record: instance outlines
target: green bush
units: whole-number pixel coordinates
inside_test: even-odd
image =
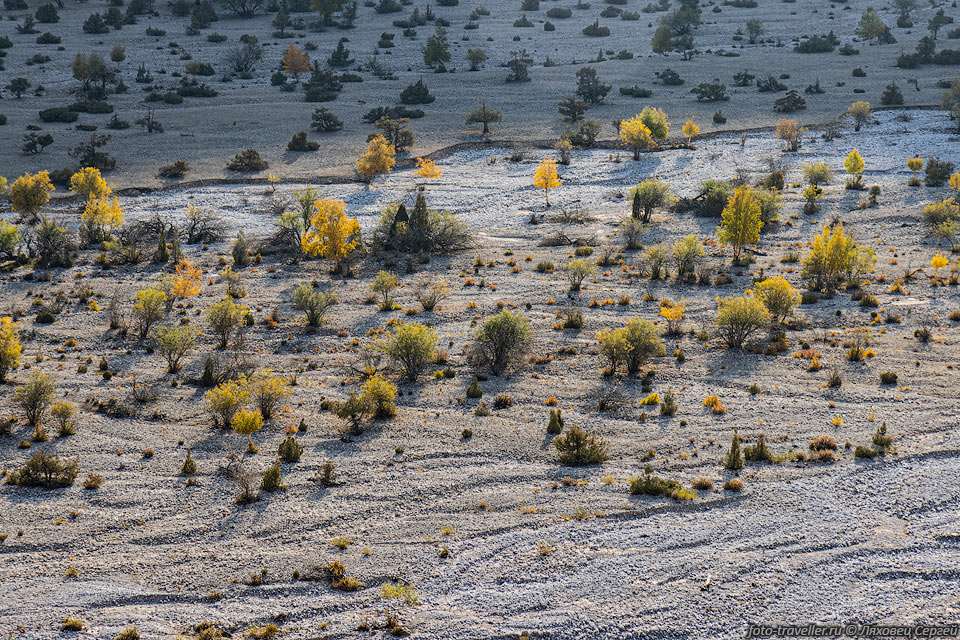
[[[157,347],[168,363],[168,372],[174,373],[180,370],[182,359],[196,346],[197,330],[190,326],[182,325],[175,327],[161,327],[156,330],[155,337]]]
[[[303,454],[304,448],[291,436],[288,437],[282,441],[278,448],[278,456],[285,462],[298,462]]]
[[[23,410],[29,423],[35,426],[40,425],[53,399],[56,388],[52,379],[48,375],[38,373],[26,384],[15,388],[15,400]]]
[[[414,323],[400,323],[392,328],[390,336],[382,344],[383,351],[392,359],[402,365],[404,374],[408,380],[415,381],[423,369],[433,356],[436,350],[438,338],[435,330],[422,324]]]
[[[71,486],[75,480],[78,472],[78,460],[64,462],[57,456],[50,456],[41,450],[33,456],[24,466],[10,472],[6,480],[7,484],[32,487],[42,487],[46,489],[61,488]]]
[[[771,315],[762,302],[756,298],[747,296],[718,299],[719,308],[714,322],[720,329],[728,348],[735,349],[741,349],[746,339],[753,333],[770,325]]]
[[[317,290],[307,284],[302,284],[293,292],[293,302],[295,307],[305,313],[308,325],[312,327],[318,327],[323,324],[325,315],[329,308],[338,302],[335,292],[325,292]]]
[[[594,433],[585,431],[573,426],[566,433],[555,438],[553,443],[557,450],[559,460],[562,464],[578,466],[601,464],[609,458],[607,441]]]
[[[503,310],[496,315],[486,318],[475,336],[475,357],[479,362],[489,365],[494,375],[500,375],[514,362],[520,359],[524,352],[532,334],[528,319],[522,313]]]

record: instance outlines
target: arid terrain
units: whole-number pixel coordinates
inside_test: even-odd
[[[464,118],[481,101],[502,112],[502,123],[493,125],[489,138],[516,142],[556,139],[568,126],[557,112],[557,102],[574,95],[577,70],[590,65],[612,89],[604,101],[585,114],[602,124],[600,139],[615,139],[612,120],[629,118],[648,103],[663,108],[676,123],[694,117],[703,132],[773,125],[779,116],[772,107],[788,88],[800,92],[808,106],[794,116],[803,124],[831,122],[855,100],[867,100],[876,107],[887,84],[896,83],[907,105],[937,105],[941,97],[938,82],[956,77],[955,66],[927,65],[913,69],[896,67],[899,55],[913,52],[939,8],[956,18],[956,10],[946,3],[919,3],[911,14],[912,28],[895,27],[898,11],[888,5],[875,7],[896,38],[896,44],[870,44],[853,34],[864,10],[875,5],[871,0],[762,2],[755,9],[704,1],[691,59],[681,53],[652,54],[651,38],[665,11],[645,12],[643,2],[577,4],[569,0],[540,2],[538,11],[521,12],[519,2],[462,2],[452,7],[416,1],[384,15],[359,2],[354,29],[309,28],[317,13],[289,13],[292,20],[303,20],[306,27],[285,29],[293,38],[273,38],[276,11],[242,19],[218,6],[219,20],[189,36],[191,16],[175,17],[169,3],[154,0],[153,11],[105,34],[86,34],[81,27],[91,14],[108,11],[102,0],[92,0],[60,8],[57,23],[33,25],[38,34],[54,33],[61,44],[36,44],[37,35],[16,32],[26,11],[6,11],[0,34],[10,39],[2,78],[26,77],[32,86],[19,100],[7,91],[0,112],[8,118],[2,133],[10,145],[1,167],[5,175],[78,166],[66,152],[89,138],[89,126],[112,137],[104,150],[118,160],[110,179],[120,187],[154,187],[171,182],[156,178],[159,167],[183,159],[192,165],[187,180],[236,176],[223,167],[234,154],[249,146],[258,149],[271,166],[257,175],[313,181],[320,175],[352,176],[352,162],[375,127],[361,118],[372,108],[398,106],[400,91],[422,78],[436,101],[410,107],[425,113],[409,125],[416,138],[409,156],[422,155],[457,143],[483,141],[478,124],[465,125]],[[70,69],[77,53],[103,55],[113,76],[105,101],[114,109],[109,114],[82,113],[74,124],[40,122],[39,111],[74,104],[80,84]],[[356,75],[331,102],[305,102],[303,87],[309,73],[287,92],[270,83],[291,43],[326,70]],[[427,6],[447,23],[450,59],[443,74],[424,64],[423,51],[436,26],[427,22],[410,38],[392,22],[407,19],[415,8],[424,15]],[[246,75],[233,72],[229,61],[242,36],[252,36],[262,49],[262,58]],[[147,99],[176,89],[186,76],[216,91],[216,97],[185,97],[179,105]],[[55,140],[41,155],[16,153],[28,125],[40,127]],[[835,34],[839,45],[830,53],[794,54],[797,42],[830,32]],[[728,102],[698,102],[690,90],[715,78],[727,86]],[[530,82],[507,84],[508,64],[516,51],[527,51]],[[310,130],[314,109],[327,108],[344,123],[340,131],[321,133]],[[735,86],[733,75],[746,70],[760,79],[779,78],[785,89],[761,93],[756,85]],[[321,145],[314,153],[287,152],[285,143],[301,130]],[[325,62],[343,37],[353,63],[333,69]],[[149,133],[135,122],[150,110],[165,132]],[[481,49],[488,59],[473,73],[464,57],[469,49]],[[611,31],[608,37],[589,37],[580,32],[596,19]],[[638,20],[599,17],[606,7],[640,14]],[[762,22],[762,33],[752,45],[743,30],[750,19]],[[670,68],[683,79],[683,85],[664,85],[655,75]],[[622,95],[618,89],[637,85],[652,92],[648,99]],[[192,75],[184,70],[191,63],[209,63],[213,75]],[[947,24],[939,35],[938,49],[955,46],[946,33],[957,25]],[[549,18],[548,9],[569,8],[571,18]],[[118,45],[125,49],[124,60],[114,63],[108,55]],[[383,33],[393,33],[393,48],[377,47]],[[114,115],[131,126],[123,130],[108,127]],[[824,94],[804,94],[805,88],[819,81]],[[373,58],[383,70],[384,80],[368,69]],[[728,118],[723,125],[711,121],[718,108]],[[860,52],[856,55],[840,55],[843,44]],[[512,26],[525,14],[532,27]],[[150,80],[136,81],[141,65]],[[123,93],[113,92],[118,79],[126,86]],[[490,13],[470,19],[472,12],[485,9]],[[26,66],[36,56],[50,61]],[[38,84],[46,90],[40,98],[33,94]],[[555,31],[544,31],[544,22],[552,22]],[[634,57],[618,60],[621,51]]]
[[[239,634],[275,623],[281,638],[350,638],[384,633],[385,612],[395,612],[405,631],[422,638],[534,638],[742,637],[747,622],[945,623],[955,621],[960,452],[956,423],[957,322],[947,317],[960,306],[955,286],[939,283],[930,258],[950,248],[926,236],[920,210],[947,195],[946,188],[908,187],[907,153],[960,161],[952,125],[941,111],[886,111],[828,143],[809,130],[799,152],[785,155],[769,131],[718,137],[684,148],[642,155],[639,163],[602,151],[576,152],[546,210],[530,178],[544,151],[510,163],[508,149],[456,153],[438,164],[445,173],[426,188],[429,205],[451,210],[474,230],[473,247],[408,267],[389,253],[353,262],[354,278],[331,277],[327,260],[287,261],[271,255],[239,271],[254,321],[237,351],[296,383],[282,410],[252,437],[260,451],[245,462],[258,475],[274,462],[278,445],[291,433],[305,450],[299,462],[281,465],[285,491],[263,492],[253,505],[235,505],[237,489],[224,472],[228,453],[243,451],[245,437],[212,425],[198,380],[217,342],[204,334],[175,375],[147,340],[109,330],[108,302],[117,290],[124,306],[170,267],[145,263],[104,269],[93,263],[98,251],[80,250],[75,265],[38,282],[26,268],[10,270],[0,284],[3,315],[22,312],[23,365],[10,376],[21,385],[39,370],[56,380],[56,396],[77,405],[76,434],[18,449],[32,434],[6,384],[2,410],[16,418],[0,452],[6,474],[40,450],[79,460],[80,479],[66,490],[5,486],[0,491],[0,579],[7,588],[0,610],[3,632],[22,638],[59,638],[64,617],[82,618],[80,637],[111,638],[132,624],[147,638],[173,637],[206,620]],[[652,175],[667,181],[678,196],[693,197],[707,177],[761,180],[770,157],[783,160],[786,183],[779,224],[766,225],[750,267],[730,267],[730,252],[711,239],[719,219],[659,210],[641,237],[646,248],[694,233],[706,244],[702,268],[717,280],[710,286],[644,277],[644,249],[624,250],[618,224],[631,212],[625,189]],[[741,295],[762,271],[804,289],[799,265],[780,260],[791,251],[806,256],[812,236],[835,219],[878,255],[876,265],[854,297],[875,296],[879,307],[859,307],[849,291],[796,308],[779,355],[763,354],[770,338],[758,332],[744,351],[726,350],[714,325],[718,296]],[[436,329],[447,360],[410,383],[389,367],[382,371],[399,389],[396,418],[370,421],[362,435],[346,435],[345,424],[320,404],[344,399],[361,385],[360,353],[393,320],[424,323]],[[180,225],[187,203],[215,212],[225,221],[228,240],[241,228],[254,243],[274,232],[273,201],[295,188],[227,185],[120,198],[128,224],[158,215]],[[678,408],[672,417],[642,404],[641,376],[603,377],[596,334],[638,317],[662,324],[659,299],[686,301],[681,335],[665,336],[668,354],[651,359],[652,391],[674,394]],[[474,373],[490,373],[465,358],[477,326],[502,306],[529,317],[534,338],[526,355],[503,376],[483,375],[481,400],[465,398]],[[802,213],[800,164],[824,160],[837,171],[853,146],[866,160],[865,183],[881,187],[876,207],[857,209],[862,192],[844,190],[841,177],[825,188],[819,212]],[[177,304],[159,324],[205,327],[201,312],[225,295],[219,269],[232,262],[230,241],[182,247],[204,274],[201,293]],[[400,198],[412,207],[413,173],[402,170],[365,187],[321,186],[320,196],[341,198],[369,236],[380,208]],[[546,428],[551,408],[561,408],[566,422],[596,432],[609,442],[609,461],[585,468],[560,464]],[[562,269],[575,246],[543,246],[560,233],[616,255],[574,294]],[[311,280],[335,290],[340,300],[314,334],[290,301],[293,288]],[[687,488],[696,477],[713,481],[690,501],[630,494],[628,485],[647,466]],[[746,446],[763,434],[780,463],[748,462],[738,473],[723,466],[735,428]],[[395,269],[401,284],[393,313],[369,303],[371,281],[380,268]],[[420,277],[449,280],[452,293],[431,312],[421,311],[413,292]],[[361,585],[348,593],[307,577],[336,561]],[[67,300],[53,324],[35,323],[31,301],[60,292]],[[796,457],[819,435],[839,442],[834,463]],[[869,443],[882,422],[893,444],[874,459],[855,457],[852,448]],[[379,586],[401,582],[417,589],[418,606],[384,599]],[[873,337],[871,357],[848,361],[849,340],[864,326]],[[584,312],[581,330],[553,327],[571,304]],[[326,488],[315,479],[326,461],[334,462],[338,482]],[[179,473],[189,450],[199,469],[192,483]],[[76,221],[75,202],[52,205],[51,213]],[[807,372],[805,348],[820,351],[821,371]],[[720,416],[703,406],[705,396],[717,394],[727,411]],[[135,401],[134,386],[155,388],[155,399]],[[81,486],[89,471],[104,479],[95,491]],[[86,286],[100,311],[74,298]],[[739,492],[720,488],[737,475],[746,486]],[[558,264],[555,274],[534,271],[543,260]],[[494,408],[500,393],[511,395],[512,406]],[[880,384],[885,370],[898,373],[895,384]],[[914,336],[924,326],[933,331],[927,343]],[[618,388],[600,411],[597,397]],[[448,366],[453,378],[430,375]],[[482,402],[492,415],[475,415]]]

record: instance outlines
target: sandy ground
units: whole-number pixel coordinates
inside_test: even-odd
[[[710,328],[717,297],[748,289],[753,273],[783,274],[800,288],[799,273],[778,257],[805,244],[822,224],[837,216],[879,255],[875,282],[928,264],[938,247],[923,236],[920,205],[945,195],[944,189],[906,187],[905,157],[917,151],[960,162],[956,140],[943,113],[883,113],[861,131],[827,144],[810,136],[799,153],[785,155],[788,183],[799,181],[799,163],[823,158],[836,168],[855,145],[868,163],[865,182],[882,186],[879,208],[855,210],[857,196],[836,184],[827,188],[821,213],[802,215],[799,188],[787,188],[781,224],[765,231],[755,265],[731,270],[728,250],[707,247],[709,263],[734,278],[730,285],[707,287],[639,279],[614,267],[589,284],[572,303],[585,308],[582,331],[553,331],[554,313],[565,304],[565,275],[533,272],[538,260],[566,261],[571,248],[536,245],[560,229],[616,245],[616,223],[629,211],[621,193],[642,176],[659,175],[687,196],[707,177],[729,177],[739,165],[757,177],[781,145],[767,133],[714,139],[699,146],[613,162],[607,152],[577,152],[552,200],[556,210],[579,205],[594,218],[583,225],[525,224],[531,210],[542,211],[542,195],[529,185],[537,157],[508,164],[505,149],[457,154],[440,165],[447,172],[428,192],[431,205],[454,209],[478,232],[474,250],[432,260],[421,273],[455,282],[453,295],[435,311],[412,317],[437,328],[457,377],[400,384],[399,417],[345,442],[337,419],[318,408],[322,398],[344,398],[358,380],[347,368],[357,352],[337,332],[368,342],[367,332],[403,313],[381,313],[363,301],[377,264],[363,264],[356,279],[332,281],[343,300],[322,332],[310,336],[288,299],[297,282],[330,279],[324,263],[266,263],[242,271],[257,323],[248,333],[246,350],[279,373],[299,375],[289,408],[254,437],[261,450],[249,464],[258,471],[269,465],[286,428],[305,420],[304,457],[282,469],[287,489],[244,508],[231,504],[236,491],[218,470],[243,438],[211,428],[195,378],[214,343],[205,337],[180,374],[164,374],[161,357],[107,330],[107,315],[73,303],[52,326],[22,320],[29,371],[16,372],[18,383],[38,369],[56,378],[59,394],[82,407],[76,436],[17,450],[30,431],[22,419],[3,440],[0,463],[11,469],[40,449],[79,459],[82,475],[94,470],[106,479],[99,491],[0,488],[0,577],[7,595],[0,603],[0,630],[19,638],[60,638],[59,619],[79,615],[87,625],[78,637],[109,638],[133,622],[148,638],[166,638],[204,619],[238,630],[278,620],[286,638],[368,638],[355,628],[365,619],[383,622],[379,585],[400,578],[416,586],[422,604],[399,612],[414,637],[453,639],[510,638],[528,629],[534,638],[742,638],[748,622],[953,622],[960,613],[957,592],[960,442],[956,432],[957,325],[945,316],[960,304],[954,287],[931,287],[922,273],[898,296],[879,283],[867,287],[885,309],[902,314],[903,323],[875,326],[877,356],[859,364],[844,360],[842,338],[871,318],[844,294],[797,311],[810,327],[787,333],[791,349],[778,357],[726,352],[715,338],[704,345],[689,333],[674,339],[687,359],[657,358],[654,390],[677,393],[678,415],[641,420],[640,380],[627,379],[616,412],[595,411],[601,378],[593,334],[636,316],[656,320],[657,302],[641,302],[642,294],[687,300],[686,330]],[[473,415],[477,400],[462,400],[473,371],[463,356],[475,319],[496,311],[497,302],[517,304],[536,330],[533,352],[553,359],[480,384],[488,405],[500,391],[511,394],[516,404],[484,418]],[[864,462],[844,448],[837,464],[746,464],[743,493],[722,492],[723,457],[735,427],[748,440],[764,431],[777,454],[803,448],[820,433],[866,445],[882,420],[894,437],[895,454]],[[189,202],[221,212],[231,226],[262,237],[271,229],[262,186],[192,188],[123,200],[129,220],[159,213],[173,222]],[[86,250],[75,268],[55,271],[51,283],[28,282],[19,271],[0,281],[1,312],[28,307],[33,294],[91,285],[103,309],[117,285],[128,297],[159,275],[154,264],[101,271]],[[573,468],[558,465],[546,429],[548,395],[558,399],[567,421],[597,431],[610,441],[611,460],[601,467]],[[688,503],[628,495],[626,481],[648,465],[687,486],[697,476],[711,477],[717,488]],[[413,178],[403,171],[367,189],[323,186],[321,191],[345,199],[366,230],[379,207],[408,193]],[[90,411],[86,399],[128,398],[134,378],[162,391],[133,418],[115,419]],[[709,237],[717,221],[659,213],[643,242],[670,242],[690,232]],[[332,591],[325,583],[293,581],[292,572],[337,560],[364,584],[355,594]],[[224,294],[218,282],[165,321],[203,322],[194,315]],[[186,249],[211,276],[229,245]],[[804,340],[823,353],[824,370],[806,374],[806,361],[789,357]],[[342,485],[325,490],[309,480],[325,460],[335,461]],[[476,275],[497,289],[460,286],[476,256],[497,263]],[[189,446],[201,469],[197,487],[176,475]],[[936,315],[935,340],[923,346],[912,337],[922,318]],[[398,303],[412,309],[415,274],[403,274]],[[729,412],[716,417],[700,405],[707,394],[719,394]],[[586,307],[589,300],[630,296],[630,306]],[[95,370],[104,355],[117,375],[107,383]],[[9,385],[0,397],[3,414],[17,415]],[[843,387],[828,390],[824,381],[833,368],[842,373]],[[273,331],[262,322],[276,305],[283,320]],[[898,385],[880,386],[879,371],[898,371]],[[329,544],[334,535],[354,540],[344,552]],[[248,575],[266,569],[262,586],[246,586]],[[90,356],[90,374],[78,375],[75,367]],[[623,263],[634,266],[640,256],[626,251]],[[748,395],[751,383],[762,385],[763,395]]]
[[[72,103],[77,85],[69,66],[76,52],[108,53],[115,44],[125,45],[127,58],[116,66],[130,91],[109,97],[120,117],[133,123],[153,105],[166,133],[149,134],[135,125],[123,132],[105,129],[111,115],[82,114],[77,124],[94,125],[114,138],[106,149],[119,160],[112,180],[120,186],[160,186],[156,169],[177,159],[187,159],[193,168],[187,179],[225,177],[224,163],[244,147],[257,147],[270,164],[268,171],[283,178],[310,180],[325,174],[349,175],[372,127],[361,120],[370,107],[396,105],[400,90],[422,77],[437,98],[411,126],[418,139],[411,157],[459,142],[480,140],[477,130],[466,129],[463,118],[483,97],[489,106],[503,109],[503,124],[494,128],[493,139],[518,141],[556,138],[567,125],[558,120],[556,102],[574,93],[576,70],[604,49],[607,60],[593,65],[604,81],[614,86],[605,104],[589,111],[604,127],[602,138],[614,138],[612,120],[630,117],[648,103],[664,108],[679,129],[681,121],[693,116],[704,133],[716,130],[710,118],[718,108],[728,116],[726,127],[733,129],[772,125],[777,118],[772,102],[782,94],[758,93],[756,87],[733,87],[733,73],[747,69],[759,77],[789,75],[784,83],[800,92],[819,79],[827,94],[806,96],[808,108],[796,115],[803,123],[822,123],[840,116],[853,100],[867,100],[876,106],[885,85],[896,81],[910,105],[939,103],[938,80],[956,77],[956,68],[929,66],[913,71],[894,67],[898,54],[913,51],[935,9],[925,3],[914,12],[914,29],[895,28],[896,15],[889,7],[877,7],[899,42],[875,47],[855,40],[853,32],[869,0],[827,5],[817,0],[799,0],[795,3],[765,2],[754,10],[706,3],[695,43],[702,54],[684,62],[678,54],[652,55],[649,42],[661,13],[642,13],[639,21],[600,19],[612,32],[608,38],[589,38],[580,32],[607,6],[598,2],[566,19],[553,19],[556,31],[543,31],[548,8],[575,5],[572,0],[540,3],[540,11],[527,14],[534,28],[512,27],[520,12],[516,2],[486,4],[492,15],[480,18],[478,30],[463,30],[470,14],[481,3],[465,2],[456,7],[433,7],[436,14],[450,20],[451,73],[436,74],[422,63],[422,48],[433,27],[419,27],[415,40],[406,38],[391,22],[407,17],[419,1],[400,13],[381,15],[361,4],[356,29],[348,31],[305,32],[295,39],[272,39],[271,14],[243,20],[221,11],[221,19],[196,37],[184,34],[190,18],[173,18],[166,4],[157,2],[158,17],[142,16],[137,23],[101,36],[82,33],[82,21],[106,5],[98,0],[62,8],[58,24],[36,26],[62,36],[62,45],[36,45],[34,35],[18,35],[13,19],[0,23],[0,32],[15,43],[5,59],[4,81],[19,75],[29,76],[34,86],[42,84],[47,92],[39,98],[29,94],[18,100],[8,93],[0,111],[9,118],[0,135],[8,152],[0,162],[0,175],[73,166],[66,152],[90,135],[72,125],[40,123],[38,110]],[[397,80],[382,81],[362,70],[363,83],[348,83],[334,103],[305,103],[301,92],[285,93],[269,84],[288,43],[317,45],[310,55],[324,63],[342,36],[359,65],[376,53],[381,32],[394,32],[396,45],[379,56],[395,73]],[[164,87],[173,88],[184,68],[183,54],[214,65],[217,74],[204,80],[220,93],[216,98],[188,98],[179,106],[143,102],[143,87],[133,81],[142,63]],[[243,34],[253,34],[264,44],[265,56],[250,80],[223,81],[225,56]],[[309,128],[314,108],[329,107],[345,123],[342,132],[310,136],[322,145],[317,153],[288,153],[286,143],[295,132]],[[792,53],[796,37],[832,31],[845,43],[852,43],[862,51],[858,56]],[[39,157],[18,154],[27,125],[39,125],[54,136],[55,144]],[[510,52],[524,49],[532,56],[531,82],[520,86],[504,84]],[[689,89],[717,77],[728,86],[729,103],[697,104]],[[763,42],[733,41],[734,32],[755,16],[764,22]],[[490,58],[482,70],[470,74],[463,59],[468,48],[482,47]],[[655,73],[668,68],[678,71],[687,83],[676,88],[655,84]],[[619,95],[619,87],[637,84],[653,89],[653,97],[642,100]],[[52,58],[47,64],[26,67],[24,62],[38,53]],[[224,43],[209,43],[205,37],[214,31],[228,37]],[[146,37],[146,28],[165,29],[164,37]],[[646,3],[632,0],[623,9],[638,12]],[[635,54],[632,60],[611,59],[620,50]],[[868,74],[861,79],[850,74],[858,65]],[[941,48],[954,45],[944,34],[938,42]],[[22,12],[7,12],[7,17],[19,20]],[[543,67],[548,56],[557,66]],[[906,82],[916,78],[919,91]]]

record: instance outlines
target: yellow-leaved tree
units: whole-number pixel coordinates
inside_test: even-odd
[[[35,218],[38,211],[50,201],[50,193],[56,189],[51,183],[48,171],[41,171],[34,175],[28,172],[15,180],[9,191],[12,210],[16,212],[25,213]]]
[[[19,336],[17,327],[14,321],[9,317],[3,317],[0,321],[0,382],[4,382],[9,371],[15,369],[19,366],[21,357],[22,347],[19,341]]]
[[[549,158],[542,160],[535,171],[534,180],[534,186],[543,189],[545,193],[546,206],[550,207],[549,198],[549,190],[560,186],[563,182],[558,176],[556,159]]]
[[[200,267],[195,265],[185,258],[181,258],[177,263],[175,267],[175,272],[170,287],[170,292],[175,299],[182,299],[194,296],[200,293],[202,274]]]
[[[423,187],[425,187],[426,181],[428,179],[439,179],[443,172],[436,165],[436,164],[430,159],[420,157],[416,159],[416,168],[414,171],[415,175],[425,179]]]
[[[629,120],[621,122],[619,133],[619,140],[622,145],[632,150],[634,160],[639,160],[639,155],[641,151],[653,148],[656,146],[652,136],[651,131],[643,122],[639,114]]]
[[[698,135],[699,131],[699,126],[695,123],[693,119],[688,119],[681,129],[683,133],[687,138],[688,145],[692,143],[692,139]]]
[[[735,264],[739,264],[744,246],[758,242],[760,229],[763,225],[761,217],[761,204],[755,195],[752,188],[743,186],[735,189],[722,213],[722,222],[716,231],[721,242],[731,245],[733,252],[733,259]]]
[[[291,43],[285,51],[282,62],[282,70],[286,73],[294,76],[295,80],[298,80],[299,74],[309,72],[311,68],[310,59],[308,55],[300,49]]]
[[[118,198],[114,197],[111,201],[110,196],[97,197],[91,196],[88,201],[81,216],[81,221],[84,226],[83,233],[90,242],[99,242],[108,236],[110,230],[123,224],[124,217]]]
[[[948,181],[949,187],[960,196],[960,172],[954,172],[950,177]]]
[[[384,136],[377,134],[369,140],[367,149],[356,162],[356,169],[361,178],[369,184],[377,175],[390,173],[395,164],[396,149]]]
[[[920,157],[914,157],[912,158],[908,158],[907,163],[908,169],[912,172],[912,176],[908,182],[908,186],[914,187],[922,184],[920,179],[917,173],[924,167],[924,160]]]
[[[84,201],[92,198],[103,198],[110,195],[112,191],[111,188],[103,178],[99,169],[92,167],[86,167],[73,174],[70,179],[70,190],[83,197]]]
[[[311,219],[311,228],[305,232],[302,243],[304,252],[310,255],[326,258],[334,262],[334,273],[340,270],[340,261],[356,249],[361,241],[359,224],[357,220],[347,216],[345,211],[346,205],[342,200],[330,199],[319,199],[314,204],[315,213]]]
[[[855,147],[844,160],[844,168],[847,174],[855,177],[852,179],[847,179],[846,188],[859,190],[863,188],[862,183],[862,173],[865,167],[865,163],[858,150]]]

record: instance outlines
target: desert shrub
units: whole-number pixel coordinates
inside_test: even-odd
[[[159,168],[158,174],[160,177],[173,179],[178,178],[182,178],[189,170],[190,166],[188,162],[183,160],[178,160],[168,165],[164,165]]]
[[[236,305],[231,297],[226,297],[221,301],[210,306],[205,315],[207,325],[210,329],[212,334],[218,338],[218,348],[226,348],[232,339],[240,334],[249,313],[249,308],[243,305]]]
[[[15,391],[15,401],[23,410],[28,422],[32,425],[40,425],[53,399],[56,388],[52,379],[48,375],[38,373],[34,375],[32,379],[24,385],[17,387]]]
[[[470,399],[477,399],[482,397],[483,392],[478,383],[478,377],[474,376],[472,381],[468,388],[466,393],[466,397]]]
[[[679,501],[696,498],[692,495],[687,495],[691,493],[684,490],[677,480],[661,478],[653,474],[652,467],[647,466],[642,475],[636,478],[630,479],[630,486],[629,490],[632,495],[645,495],[670,497]]]
[[[34,175],[26,173],[15,180],[9,189],[8,196],[10,200],[12,211],[29,214],[31,216],[35,216],[37,212],[49,202],[50,194],[54,189],[47,171],[41,171]]]
[[[731,445],[724,460],[724,464],[725,468],[736,471],[743,468],[743,457],[741,453],[739,434],[735,429],[731,442]]]
[[[249,398],[249,394],[246,387],[246,379],[242,378],[237,380],[230,380],[222,383],[205,394],[207,409],[213,417],[215,424],[225,428],[229,427],[238,411]]]
[[[337,402],[332,407],[333,412],[350,427],[350,432],[355,435],[359,435],[363,433],[363,422],[373,413],[373,408],[368,398],[358,394],[351,394],[346,400]]]
[[[395,203],[384,208],[381,212],[377,227],[373,230],[372,243],[376,248],[411,253],[415,252],[444,253],[468,247],[471,243],[471,231],[459,216],[451,212],[427,208],[426,198],[419,192],[413,210],[410,214],[401,203]]]
[[[713,482],[711,479],[704,477],[698,477],[692,481],[691,486],[694,489],[700,491],[713,491]]]
[[[377,374],[368,379],[361,389],[362,398],[371,406],[373,414],[375,418],[386,419],[396,417],[397,411],[394,401],[397,394],[397,387]]]
[[[674,394],[668,390],[664,394],[660,400],[660,414],[666,416],[671,416],[675,415],[678,408]]]
[[[898,373],[891,371],[880,372],[880,378],[881,384],[888,385],[892,385],[897,383],[898,379]]]
[[[179,472],[180,475],[189,477],[198,474],[198,467],[196,461],[192,457],[190,448],[188,449],[186,457]]]
[[[393,297],[393,292],[399,288],[399,281],[394,273],[386,270],[380,270],[376,275],[373,281],[369,286],[370,290],[377,294],[380,299],[379,308],[382,311],[388,311],[393,310],[394,306]]]
[[[197,334],[196,330],[188,326],[181,326],[177,327],[164,327],[157,330],[156,335],[157,346],[168,363],[168,371],[173,374],[181,368],[181,361],[195,346]]]
[[[871,459],[876,457],[879,452],[869,447],[861,445],[857,445],[854,452],[854,456],[857,458],[864,458]]]
[[[698,263],[705,254],[702,244],[696,235],[691,234],[675,242],[673,248],[672,253],[677,279],[681,280],[693,274]]]
[[[787,316],[793,313],[794,308],[801,302],[800,294],[781,275],[772,278],[768,278],[754,285],[754,295],[759,298],[770,313],[774,322],[783,322]]]
[[[755,445],[744,447],[743,454],[746,460],[757,462],[764,462],[773,463],[777,460],[766,445],[764,434],[760,434]]]
[[[770,325],[771,315],[759,299],[748,296],[739,296],[741,297],[718,298],[718,311],[714,322],[720,329],[727,347],[733,349],[741,349],[746,339],[753,333]]]
[[[827,435],[821,435],[811,440],[809,444],[809,448],[814,451],[820,452],[823,451],[836,451],[838,448],[838,443],[834,437]]]
[[[580,291],[584,279],[596,273],[596,266],[590,262],[582,259],[574,259],[564,265],[564,269],[567,273],[570,291]]]
[[[326,314],[330,307],[338,302],[336,294],[332,292],[325,292],[317,290],[307,284],[302,284],[293,292],[293,302],[295,307],[305,313],[308,325],[312,327],[318,327],[322,325]]]
[[[493,407],[498,410],[506,409],[514,405],[514,399],[508,394],[504,393],[500,393],[494,398]]]
[[[802,168],[803,177],[806,183],[813,186],[829,185],[833,177],[833,171],[826,162],[819,162],[803,163]]]
[[[248,444],[247,451],[252,453],[258,451],[252,440],[252,434],[257,432],[263,427],[263,417],[258,410],[248,410],[240,408],[233,416],[230,422],[230,426],[232,431],[240,435],[248,435]]]
[[[550,416],[547,428],[547,433],[551,435],[557,435],[563,432],[564,422],[560,409],[550,409]]]
[[[153,325],[162,318],[165,313],[167,296],[164,292],[152,287],[137,291],[132,309],[134,318],[138,321],[140,338],[145,338]]]
[[[742,480],[738,478],[733,478],[724,482],[723,488],[725,490],[737,492],[742,491],[744,487],[744,484]]]
[[[268,492],[274,492],[288,489],[282,482],[280,462],[276,461],[265,470],[262,478],[261,489]]]
[[[416,323],[401,323],[391,328],[391,333],[382,344],[382,348],[387,355],[402,366],[404,374],[408,380],[415,381],[435,352],[438,339],[436,332],[432,328]]]
[[[269,419],[276,413],[283,401],[291,395],[289,383],[281,377],[273,375],[270,369],[259,370],[249,378],[247,389],[251,400],[258,409],[263,417]]]
[[[720,217],[731,195],[733,195],[734,187],[729,183],[712,179],[704,182],[701,188],[700,194],[701,198],[700,204],[697,210],[698,215],[709,217]]]
[[[287,146],[289,151],[306,152],[315,151],[319,149],[319,143],[308,140],[306,131],[301,131],[293,135]]]
[[[519,360],[524,352],[532,334],[528,319],[521,313],[515,313],[509,310],[504,310],[485,319],[475,336],[475,350],[474,355],[479,362],[490,366],[492,371],[496,375],[502,374],[511,363]]]
[[[563,434],[554,439],[553,443],[558,453],[558,459],[563,464],[574,466],[581,466],[601,464],[609,458],[608,451],[608,445],[605,439],[592,432],[584,431],[573,425]]]
[[[64,461],[58,456],[49,456],[46,452],[41,451],[33,455],[25,465],[10,472],[6,480],[7,484],[31,487],[42,487],[46,489],[61,488],[71,486],[75,480],[78,472],[78,460]]]
[[[954,169],[954,164],[950,162],[941,160],[938,158],[928,158],[926,164],[924,185],[931,187],[935,187],[942,186],[950,176]]]
[[[57,427],[57,433],[58,437],[64,437],[74,435],[76,431],[75,424],[73,418],[77,414],[73,404],[67,401],[62,401],[54,403],[50,409],[51,414]]]
[[[255,172],[264,170],[268,167],[268,163],[262,159],[257,149],[249,148],[237,154],[237,155],[226,164],[226,169],[239,172]]]
[[[449,295],[449,287],[446,281],[441,278],[431,283],[421,276],[416,292],[417,299],[420,303],[424,311],[433,311],[438,303]]]
[[[9,317],[3,317],[0,321],[0,382],[4,382],[8,373],[17,368],[20,364],[22,348],[19,338],[19,333],[16,323]]]
[[[280,459],[287,463],[298,462],[303,454],[304,448],[291,436],[288,437],[282,441],[278,448],[278,455]]]
[[[815,237],[810,252],[803,262],[803,276],[809,280],[808,285],[811,290],[832,291],[845,280],[861,276],[871,268],[875,262],[874,252],[871,248],[858,246],[850,234],[845,233],[841,222],[832,227],[824,227],[823,231]]]

